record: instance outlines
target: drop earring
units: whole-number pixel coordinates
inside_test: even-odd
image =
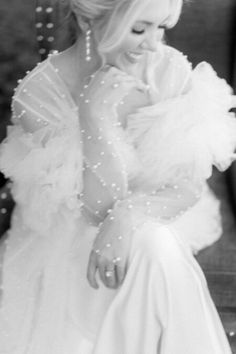
[[[85,40],[86,44],[86,58],[85,58],[87,62],[91,61],[91,31],[92,33],[91,29],[88,29],[86,32],[86,36]]]

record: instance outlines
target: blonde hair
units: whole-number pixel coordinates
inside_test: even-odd
[[[95,20],[101,17],[108,11],[113,9],[117,1],[118,0],[70,0],[70,4],[71,10],[76,16],[80,16],[84,18],[85,19],[91,20]]]
[[[108,52],[115,47],[122,41],[126,34],[128,30],[135,21],[138,15],[141,14],[147,3],[147,0],[133,0],[131,1],[124,1],[119,4],[114,10],[111,16],[105,33],[99,45],[99,51],[103,53]],[[182,6],[182,0],[170,0],[171,4],[171,11],[167,26],[170,28],[174,26],[177,22],[179,18],[181,12]],[[114,23],[118,22],[114,21],[117,16],[121,19],[118,26],[114,27]]]
[[[147,0],[70,0],[71,4],[71,9],[74,13],[76,15],[88,20],[96,20],[108,18],[104,35],[99,44],[98,49],[101,54],[108,52],[117,46],[123,39],[127,33],[127,29],[130,27],[142,10],[147,5]],[[176,24],[179,18],[182,8],[183,0],[169,0],[171,4],[171,11],[167,26],[170,28]],[[119,16],[119,21],[118,25],[113,25],[118,23],[114,20]],[[106,17],[107,13],[110,17]]]

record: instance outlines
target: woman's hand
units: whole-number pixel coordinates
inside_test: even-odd
[[[109,214],[101,225],[93,246],[93,250],[91,251],[88,265],[87,276],[89,282],[92,287],[96,289],[99,287],[96,277],[96,273],[98,272],[102,281],[106,287],[113,289],[118,288],[122,283],[125,277],[127,269],[130,247],[130,243],[132,232],[132,224],[130,215],[125,209],[119,208],[109,213]]]
[[[85,83],[83,91],[80,95],[80,112],[87,115],[88,113],[94,115],[111,114],[120,102],[133,90],[144,92],[148,91],[148,86],[146,85],[140,80],[123,72],[117,68],[106,65],[90,77],[90,81],[86,84]]]

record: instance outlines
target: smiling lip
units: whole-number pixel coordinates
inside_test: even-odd
[[[130,61],[134,63],[138,62],[139,61],[143,54],[143,53],[127,52],[126,51],[126,56],[128,59]]]

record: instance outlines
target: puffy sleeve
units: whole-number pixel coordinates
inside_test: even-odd
[[[77,197],[82,188],[82,149],[77,110],[59,83],[54,80],[49,71],[37,69],[28,75],[18,87],[12,102],[12,125],[8,127],[7,137],[1,145],[0,156],[0,168],[8,179],[9,178],[13,181],[12,194],[20,210],[24,225],[42,234],[51,227],[55,217],[69,210],[71,214],[78,215],[80,205]]]
[[[229,111],[236,105],[236,97],[232,95],[232,90],[225,80],[218,78],[215,72],[208,63],[202,62],[193,71],[186,58],[174,49],[169,55],[170,59],[165,61],[167,66],[165,70],[165,80],[159,79],[160,85],[156,91],[156,102],[148,107],[143,107],[129,117],[128,122],[128,130],[132,142],[136,147],[140,159],[144,167],[142,173],[138,179],[138,184],[144,184],[148,182],[157,187],[167,183],[175,184],[186,178],[197,184],[204,182],[211,176],[213,165],[222,171],[228,168],[235,158],[236,138],[236,125],[235,114]],[[158,90],[160,94],[158,99]]]
[[[140,214],[135,220],[142,222],[142,216],[150,216],[158,221],[168,223],[177,219],[195,205],[202,197],[207,195],[206,180],[211,176],[213,165],[223,172],[235,158],[236,138],[236,124],[235,115],[230,111],[235,105],[236,101],[228,84],[218,77],[210,65],[206,63],[201,63],[193,70],[186,58],[179,52],[168,49],[168,57],[160,63],[156,71],[159,87],[154,87],[153,72],[150,76],[150,86],[152,98],[156,100],[152,105],[140,108],[128,117],[127,131],[131,143],[135,146],[137,154],[142,165],[142,170],[132,181],[132,193],[125,199],[119,202],[113,212],[115,218],[125,210],[126,214],[128,210]],[[215,202],[210,204],[213,214],[218,216],[218,206]]]

